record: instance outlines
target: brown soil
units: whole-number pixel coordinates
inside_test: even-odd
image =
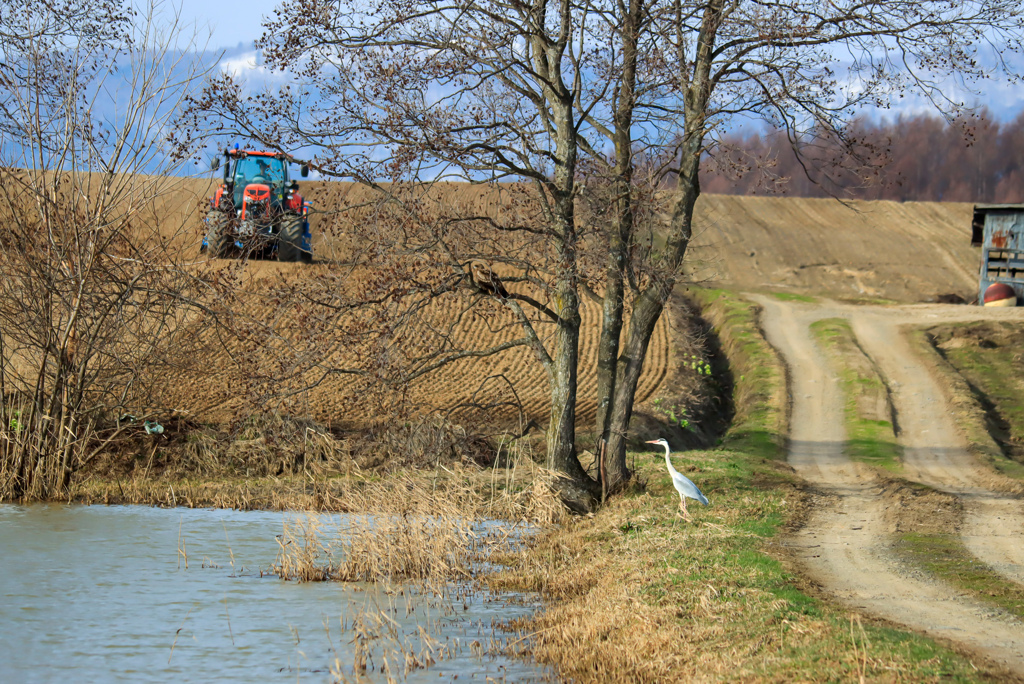
[[[1011,580],[1024,582],[1024,507],[1013,493],[1017,486],[993,473],[968,452],[963,436],[950,420],[946,394],[911,349],[901,327],[980,318],[1024,321],[1024,310],[945,306],[859,307],[833,303],[797,304],[758,295],[755,299],[765,308],[763,321],[767,337],[789,365],[792,403],[790,461],[800,475],[822,490],[830,502],[813,510],[806,526],[794,535],[797,559],[804,572],[845,603],[992,658],[1018,674],[1024,673],[1024,625],[904,566],[891,551],[887,536],[901,525],[915,524],[891,510],[907,492],[885,492],[886,483],[865,467],[849,460],[844,452],[843,401],[836,377],[807,328],[816,320],[839,317],[848,319],[862,348],[884,376],[891,391],[904,452],[905,477],[938,490],[934,523],[950,525],[958,505],[965,508],[961,539],[972,554]]]
[[[546,426],[550,404],[546,372],[524,346],[492,356],[458,361],[408,384],[403,398],[413,415],[445,410],[466,402],[492,401],[497,397],[510,403],[493,411],[515,422],[519,412],[515,404],[521,404],[523,426],[532,419]],[[234,363],[230,348],[213,351],[203,372],[179,375],[161,404],[184,408],[204,420],[229,420],[242,405],[247,369]],[[302,395],[301,403],[293,411],[330,426],[361,427],[378,421],[389,413],[373,396],[354,396],[350,376],[335,374]],[[581,321],[578,418],[583,424],[593,419],[596,411],[596,371],[601,309],[598,304],[584,299],[581,308]],[[472,315],[463,317],[452,333],[452,345],[463,348],[486,347],[519,337],[510,317],[497,326],[494,319]],[[665,316],[656,327],[637,393],[638,404],[650,398],[665,379],[671,365],[670,322]],[[252,279],[245,286],[250,292],[300,282],[326,268],[322,265],[279,264],[275,262],[251,262],[244,267]],[[352,365],[361,350],[343,347],[320,359],[322,365],[342,368]],[[449,324],[460,312],[459,302],[445,301],[434,305],[428,315],[438,323]]]
[[[779,290],[849,299],[887,299],[902,302],[936,302],[939,295],[957,294],[967,301],[977,298],[978,249],[970,247],[971,204],[955,203],[860,201],[841,203],[837,200],[703,195],[698,203],[692,270],[694,278],[745,291]]]
[[[890,534],[898,534],[910,532],[918,534],[954,534],[961,531],[963,518],[963,504],[957,497],[915,483],[892,479],[881,486],[880,497],[885,501],[883,517]]]
[[[546,372],[524,346],[494,356],[460,360],[413,382],[404,391],[402,405],[412,417],[447,410],[465,403],[481,403],[499,397],[504,405],[453,413],[452,418],[466,420],[499,417],[519,431],[531,420],[546,426],[550,405]],[[257,300],[272,288],[285,289],[332,272],[344,272],[344,264],[351,251],[351,232],[345,227],[363,219],[366,209],[358,205],[367,192],[352,184],[303,182],[300,189],[316,209],[311,215],[315,263],[311,265],[252,260],[245,264],[241,273],[227,271],[239,263],[222,259],[211,262],[214,268],[225,269],[224,277],[238,278],[256,308],[248,312],[257,317],[266,315]],[[180,374],[159,403],[177,407],[201,420],[223,422],[252,407],[244,406],[247,369],[237,364],[233,351],[213,348],[202,372]],[[294,412],[333,427],[359,428],[400,417],[389,403],[357,386],[348,375],[331,375],[290,407],[273,407]],[[599,304],[584,297],[581,310],[582,323],[580,349],[578,421],[583,425],[593,420],[596,412],[596,362],[601,310]],[[450,341],[454,348],[485,347],[521,336],[509,311],[496,305],[487,317],[478,313],[461,317]],[[642,406],[660,388],[671,368],[670,317],[666,315],[656,328],[638,388],[637,401]],[[167,200],[165,226],[185,224],[193,226],[195,257],[202,237],[201,205],[212,184],[205,181],[195,181],[174,191],[175,201]],[[448,184],[434,190],[449,204],[459,204],[484,212],[495,211],[502,197],[470,185]],[[458,319],[462,309],[458,300],[438,300],[427,312],[427,319],[440,328]],[[363,351],[342,345],[319,360],[324,367],[345,368]],[[345,274],[348,279],[364,276]]]
[[[974,295],[977,254],[969,244],[970,205],[946,203],[840,202],[820,199],[770,198],[706,195],[697,204],[698,229],[692,250],[693,278],[740,289],[780,288],[801,293],[923,301],[945,293],[958,293],[969,299]],[[301,182],[301,191],[314,206],[311,218],[316,265],[250,261],[241,277],[254,293],[273,285],[287,286],[325,272],[331,264],[343,263],[352,249],[350,225],[366,220],[366,208],[359,205],[367,192],[350,183]],[[545,374],[529,353],[521,348],[492,358],[462,361],[409,387],[408,399],[423,412],[468,401],[485,377],[502,374],[516,390],[526,417],[545,424],[549,407]],[[245,369],[233,369],[229,358],[221,355],[206,359],[206,372],[176,379],[163,401],[206,419],[225,420],[236,410]],[[157,199],[149,219],[164,235],[177,235],[186,252],[197,251],[204,227],[200,217],[215,181],[166,179],[168,192]],[[381,407],[349,396],[344,390],[352,382],[338,375],[308,394],[301,412],[328,424],[365,424],[380,416]],[[593,418],[599,308],[593,301],[584,300],[579,418],[583,423]],[[515,206],[510,190],[493,191],[462,184],[443,184],[430,191],[448,202],[486,213]],[[664,321],[655,332],[638,395],[640,403],[652,397],[670,373],[670,326]],[[512,330],[492,331],[493,323],[473,316],[456,329],[457,341],[491,342],[514,334]],[[343,365],[346,349],[323,362]],[[442,306],[434,314],[441,319],[450,318],[455,312]],[[217,268],[233,265],[226,261],[213,263]]]

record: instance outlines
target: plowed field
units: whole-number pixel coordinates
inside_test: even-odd
[[[460,360],[408,384],[402,406],[412,408],[412,414],[449,410],[462,404],[486,405],[485,410],[456,409],[455,415],[464,421],[469,415],[518,419],[521,405],[523,422],[533,419],[545,426],[550,406],[547,373],[526,347],[520,347],[492,356]],[[241,276],[248,291],[257,293],[323,275],[346,260],[352,237],[345,224],[367,219],[359,207],[349,212],[351,217],[336,222],[329,212],[357,204],[363,192],[350,184],[303,184],[303,192],[318,210],[311,217],[316,263],[309,265],[250,260]],[[183,408],[206,419],[227,420],[245,403],[246,369],[240,367],[232,351],[213,350],[202,373],[183,372],[161,398],[162,404]],[[391,418],[391,407],[373,392],[353,391],[354,381],[348,375],[330,375],[298,399],[301,412],[317,420],[336,425],[356,426]],[[499,307],[505,321],[476,315],[460,316],[457,302],[438,300],[425,315],[439,329],[458,321],[452,332],[453,348],[483,348],[522,336],[509,312]],[[593,420],[596,410],[596,377],[597,347],[600,330],[600,305],[584,297],[581,310],[582,326],[580,349],[578,420],[583,424]],[[169,232],[177,225],[193,225],[196,251],[201,238],[199,208],[211,185],[197,181],[160,203]],[[668,317],[657,326],[638,389],[638,402],[653,396],[668,373],[671,358]],[[485,212],[499,205],[500,197],[484,194],[472,186],[448,185],[440,188],[445,200]],[[319,361],[326,367],[345,368],[362,351],[341,345]],[[540,327],[541,338],[552,331],[550,325]],[[328,236],[323,226],[334,225]],[[213,266],[230,266],[226,260]],[[307,377],[317,379],[317,371]]]
[[[516,420],[521,402],[524,422],[533,419],[545,426],[550,407],[547,373],[526,347],[519,347],[491,356],[458,360],[409,384],[403,399],[414,415],[436,410],[445,411],[461,404],[491,405],[500,400],[504,405],[483,410],[487,415]],[[244,401],[245,368],[238,368],[230,353],[222,350],[210,357],[206,372],[182,374],[164,399],[164,404],[192,407],[197,414],[226,421]],[[390,410],[375,393],[353,392],[351,375],[333,375],[301,396],[299,407],[303,413],[323,422],[339,425],[356,426],[387,419]],[[581,310],[582,326],[580,353],[578,419],[582,422],[593,420],[596,410],[597,343],[600,331],[600,304],[584,299]],[[472,315],[462,316],[452,332],[452,346],[479,349],[521,336],[509,320],[498,326],[493,319]],[[670,370],[671,354],[668,319],[663,319],[656,328],[638,390],[639,402],[652,397]],[[308,278],[329,267],[325,265],[280,264],[268,261],[250,263],[245,267],[254,277],[248,287],[259,288]],[[433,306],[427,316],[441,327],[452,323],[460,312],[454,303],[445,300]],[[322,360],[324,366],[349,367],[359,351],[342,345]],[[456,416],[464,417],[474,411],[456,409]]]
[[[925,301],[937,294],[955,292],[967,297],[974,294],[977,254],[969,245],[970,206],[965,204],[856,202],[844,205],[832,200],[703,196],[698,204],[697,221],[699,228],[692,251],[691,271],[693,280],[745,290],[770,289],[845,297],[868,297],[910,301]],[[502,374],[514,388],[527,417],[545,423],[548,410],[546,373],[527,350],[520,348],[494,357],[464,360],[412,383],[407,394],[421,410],[441,409],[472,400],[485,378]],[[311,219],[317,263],[311,266],[251,261],[246,267],[250,287],[258,288],[272,282],[297,282],[344,260],[351,237],[342,220],[327,238],[322,229],[331,212],[359,195],[361,191],[348,183],[302,183],[302,191],[317,209]],[[212,418],[227,418],[236,406],[245,375],[225,357],[210,357],[205,373],[177,379],[165,401]],[[319,420],[351,424],[381,419],[381,406],[346,393],[346,375],[330,377],[304,397],[305,411]],[[169,232],[186,225],[196,250],[202,235],[199,211],[213,184],[206,181],[179,182],[154,213]],[[579,419],[584,422],[594,416],[596,357],[600,310],[594,302],[583,300]],[[640,386],[639,401],[652,397],[667,374],[671,363],[669,324],[663,321],[656,332]],[[486,211],[502,204],[504,199],[471,186],[451,184],[439,188],[446,201]],[[495,333],[483,318],[468,317],[455,329],[457,342],[489,344],[514,334],[512,327]],[[352,350],[338,349],[338,357],[324,361],[340,366]],[[455,315],[441,308],[431,312],[435,316]],[[482,393],[499,392],[498,385],[490,385]],[[351,222],[367,220],[352,213]]]

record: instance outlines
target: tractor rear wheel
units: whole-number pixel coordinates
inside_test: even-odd
[[[302,216],[288,216],[282,217],[278,241],[278,260],[284,262],[308,261],[310,255],[302,251],[302,239],[304,224]]]
[[[228,229],[228,218],[222,211],[211,211],[208,217],[209,230],[208,235],[208,254],[209,258],[226,258],[235,244]]]

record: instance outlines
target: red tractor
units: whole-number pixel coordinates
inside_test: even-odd
[[[207,229],[200,252],[207,252],[211,258],[222,258],[240,255],[276,256],[279,261],[312,261],[312,249],[308,218],[309,207],[298,191],[298,183],[289,179],[289,165],[298,161],[283,153],[239,149],[237,144],[234,149],[226,149],[223,154],[225,162],[223,182],[217,189],[206,219]],[[308,178],[308,166],[300,163],[300,175]],[[218,156],[213,163],[214,171],[220,167],[221,160]]]

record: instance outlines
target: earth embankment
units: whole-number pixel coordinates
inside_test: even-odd
[[[978,249],[970,246],[972,205],[963,203],[864,201],[840,202],[828,199],[703,195],[697,205],[692,271],[696,279],[713,281],[717,285],[745,291],[777,290],[846,299],[884,299],[899,302],[933,302],[938,295],[955,294],[967,300],[977,296]]]

